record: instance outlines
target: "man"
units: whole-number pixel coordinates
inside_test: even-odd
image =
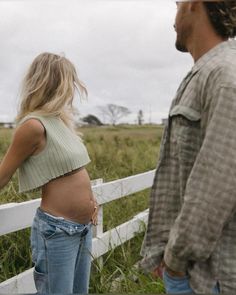
[[[230,39],[236,35],[236,1],[183,1],[177,2],[177,12],[174,26],[177,34],[176,47],[179,51],[188,52],[192,55],[195,64],[181,84],[173,101],[170,109],[168,125],[164,132],[160,153],[160,157],[151,193],[149,221],[146,235],[141,253],[144,257],[140,265],[145,269],[157,273],[163,265],[164,273],[164,283],[168,293],[216,293],[220,291],[224,293],[236,291],[236,41]]]

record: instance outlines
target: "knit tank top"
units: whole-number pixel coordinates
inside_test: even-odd
[[[49,182],[49,181],[88,164],[90,161],[87,150],[79,136],[78,136],[69,129],[59,117],[44,116],[40,116],[32,114],[25,117],[20,123],[21,124],[31,118],[39,120],[44,127],[46,132],[46,146],[39,154],[28,157],[19,168],[18,172],[19,184],[19,192],[24,192],[39,188],[43,185]]]

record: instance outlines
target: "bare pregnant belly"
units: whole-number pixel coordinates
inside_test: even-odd
[[[94,201],[89,178],[88,174],[85,168],[76,171],[71,174],[68,174],[64,176],[51,181],[42,188],[42,194],[41,209],[46,212],[57,217],[62,217],[68,220],[79,223],[86,224],[90,222],[94,211]]]

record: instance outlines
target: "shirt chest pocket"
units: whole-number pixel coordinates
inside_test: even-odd
[[[195,159],[196,155],[200,148],[201,142],[201,114],[196,110],[186,106],[181,105],[177,105],[172,108],[170,112],[171,124],[171,134],[172,142],[176,142],[176,150],[182,160],[187,161],[191,161]]]

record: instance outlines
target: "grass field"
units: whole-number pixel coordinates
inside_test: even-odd
[[[83,134],[83,138],[89,152],[92,161],[87,167],[91,179],[103,178],[104,182],[125,177],[150,170],[155,168],[157,160],[162,132],[162,126],[119,126],[117,127],[85,127],[78,130]],[[91,278],[91,293],[106,293],[113,292],[113,288],[111,283],[117,276],[121,275],[125,278],[116,287],[116,292],[127,293],[159,293],[163,290],[161,282],[154,281],[151,277],[143,274],[132,266],[140,259],[139,253],[143,235],[141,235],[105,255],[104,256],[105,265],[101,268],[97,262],[94,262]],[[0,282],[26,269],[31,267],[31,263],[29,245],[29,229],[0,237]],[[149,190],[147,190],[121,200],[112,202],[104,206],[104,231],[124,222],[133,217],[134,215],[148,207],[148,200]],[[17,178],[15,174],[11,181],[5,188],[0,191],[0,204],[11,202],[19,202],[39,197],[39,193],[18,195],[18,189]],[[9,145],[12,134],[12,130],[0,129],[0,160]]]

